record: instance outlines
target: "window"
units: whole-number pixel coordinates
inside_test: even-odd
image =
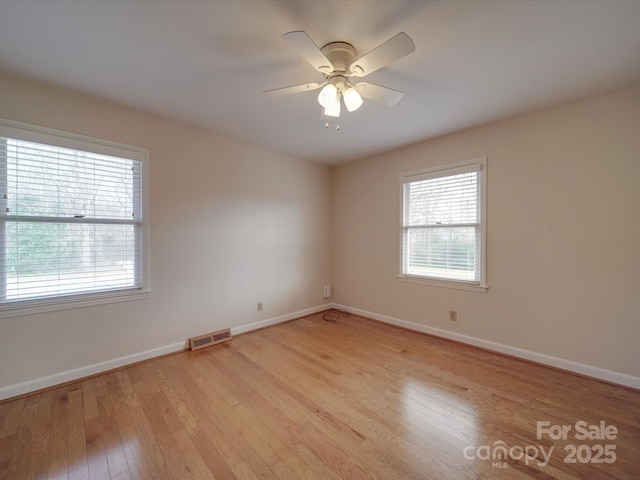
[[[145,253],[147,240],[143,196],[146,151],[46,129],[0,120],[0,292],[0,316],[39,312],[87,304],[132,298],[148,290]]]
[[[486,158],[472,161],[405,174],[401,174],[401,219],[401,279],[474,290],[486,291],[485,258]]]

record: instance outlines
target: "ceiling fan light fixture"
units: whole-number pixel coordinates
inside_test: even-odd
[[[332,105],[339,101],[338,88],[334,85],[328,82],[321,90],[318,96],[318,101],[320,105],[326,109],[331,108]]]
[[[344,91],[343,95],[343,99],[346,107],[349,112],[352,112],[358,109],[363,104],[363,100],[361,96],[358,92],[354,87],[350,86]]]

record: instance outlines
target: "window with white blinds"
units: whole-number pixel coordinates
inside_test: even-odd
[[[486,158],[449,166],[403,174],[401,178],[402,195],[401,260],[401,276],[485,287],[486,283],[484,262],[485,229],[485,198]]]
[[[100,297],[135,294],[146,291],[145,264],[145,235],[143,207],[143,172],[146,153],[142,150],[37,128],[30,129],[4,122],[0,126],[0,187],[2,207],[0,213],[0,310],[7,311],[26,306],[57,304]]]

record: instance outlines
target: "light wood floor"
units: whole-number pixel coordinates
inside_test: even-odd
[[[0,404],[0,479],[103,479],[385,479],[640,479],[640,393],[374,322],[352,315],[329,324],[316,315],[235,338],[232,342],[199,351],[181,353],[27,397]],[[618,432],[614,440],[576,440],[575,423],[615,425]],[[573,426],[566,440],[536,439],[536,421]],[[501,453],[500,446],[506,446],[507,454],[503,459],[484,459],[486,454]],[[540,466],[545,454],[553,446],[548,466]],[[587,459],[612,461],[614,452],[616,460],[610,463],[581,463]],[[524,448],[532,457],[521,455]]]

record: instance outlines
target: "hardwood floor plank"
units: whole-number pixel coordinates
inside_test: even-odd
[[[11,436],[17,433],[23,412],[25,399],[21,398],[13,402],[6,403],[3,409],[2,422],[0,425],[0,438]]]
[[[68,479],[68,396],[69,386],[64,386],[54,390],[53,417],[50,455],[49,464],[49,479]]]
[[[397,479],[632,480],[640,479],[640,392],[604,383],[352,315],[325,323],[320,313],[234,338],[231,342],[193,352],[180,353],[0,404],[0,479],[79,478],[129,480],[272,479],[289,480]],[[597,431],[603,425],[616,428],[614,437],[577,438],[579,423]],[[566,438],[553,437],[548,429],[538,437],[539,422],[556,429],[569,428]],[[601,455],[608,444],[607,463]]]
[[[120,435],[120,431],[114,411],[110,396],[101,396],[97,398],[99,416],[102,430],[103,441],[108,465],[109,474],[112,478],[128,470],[128,466]]]
[[[50,451],[51,432],[53,411],[53,390],[49,390],[36,395],[39,397],[39,403],[35,421],[34,431],[31,438],[32,442],[28,459],[28,468],[24,478],[28,480],[47,477],[49,455]]]
[[[118,425],[120,427],[132,424],[131,416],[127,407],[126,400],[116,373],[112,372],[105,375],[105,377],[108,393],[108,397]]]
[[[232,391],[235,387],[232,382],[227,382],[226,380],[216,368],[214,364],[209,361],[214,356],[209,354],[207,350],[196,352],[188,352],[186,357],[195,370],[199,373],[198,377],[205,379],[216,380],[211,382],[211,386],[217,393],[217,395],[224,399],[229,406],[234,406],[241,402]],[[219,352],[231,347],[226,343],[216,347]],[[205,361],[195,361],[199,358]]]
[[[132,476],[131,478],[130,473],[127,469],[127,471],[122,472],[116,476],[111,479],[112,480],[132,480]]]
[[[235,480],[235,477],[228,464],[225,462],[224,458],[207,435],[202,432],[200,432],[192,437],[192,441],[213,475],[218,480]]]
[[[17,434],[6,435],[0,438],[0,479],[9,479],[9,473],[12,467],[14,461],[14,447]]]
[[[99,418],[92,418],[85,421],[85,431],[87,455],[89,474],[91,480],[101,479],[101,480],[110,478],[106,453],[102,433],[102,427]]]
[[[234,474],[238,480],[259,480],[259,477],[257,477],[246,463],[239,463],[233,470]]]
[[[297,476],[289,467],[284,461],[280,460],[274,464],[271,468],[280,480],[296,480],[304,477]]]
[[[324,480],[340,480],[339,476],[304,444],[298,441],[295,445],[295,451],[302,461],[311,468],[315,475]]]
[[[69,432],[68,436],[69,448],[69,480],[89,480],[89,473],[87,459],[83,398],[83,392],[81,388],[70,391],[68,395],[69,417]]]
[[[26,399],[21,399],[13,403],[4,405],[0,414],[0,479],[10,479],[17,478],[18,472],[22,472],[25,466],[31,447],[29,439],[31,432],[31,416],[34,412],[33,403],[37,410],[37,401]],[[23,431],[24,427],[28,430]]]
[[[289,436],[280,437],[282,429],[278,428],[274,428],[274,424],[279,424],[275,418],[269,416],[263,412],[257,413],[254,409],[250,408],[243,404],[239,404],[232,408],[251,426],[265,443],[270,446],[275,456],[270,465],[273,471],[279,476],[287,474],[286,472],[290,472],[296,478],[304,478],[311,479],[318,478],[308,466],[304,462],[299,460],[296,454],[281,439]],[[278,469],[273,467],[277,464],[281,466]],[[297,442],[297,439],[291,439],[292,442]],[[265,415],[268,417],[264,422]]]
[[[0,431],[2,431],[4,423],[4,420],[7,414],[11,409],[16,408],[16,403],[13,403],[18,401],[18,399],[13,400],[15,401],[8,401],[0,402]]]
[[[179,392],[175,385],[171,383],[163,372],[158,372],[156,375],[156,381],[171,407],[174,413],[180,421],[181,427],[185,429],[191,435],[196,433],[201,429],[195,417],[194,414],[185,403],[183,399],[190,392]]]
[[[155,436],[150,426],[142,407],[135,407],[131,410],[133,421],[133,425],[135,432],[135,437],[140,440],[141,450],[150,473],[150,478],[164,479],[163,478],[169,479],[174,478],[168,466],[158,441]]]
[[[188,469],[183,455],[175,442],[173,435],[174,430],[168,428],[163,418],[162,411],[164,405],[169,403],[162,392],[151,393],[145,390],[143,383],[138,382],[135,385],[141,404],[151,429],[170,471],[171,471],[174,478],[180,478],[184,476]]]
[[[377,478],[371,466],[358,460],[355,454],[359,449],[359,446],[340,443],[339,438],[333,437],[334,432],[329,428],[324,431],[318,431],[312,424],[307,424],[301,429],[300,436],[300,441],[331,470],[334,474],[340,478],[347,478],[372,479]]]
[[[91,378],[81,381],[80,384],[83,394],[83,410],[84,420],[88,421],[95,418],[98,418],[98,409],[95,388],[95,378]]]
[[[134,462],[143,459],[147,476],[142,478],[163,479],[170,479],[174,478],[169,469],[161,449],[147,418],[143,407],[137,395],[127,371],[118,371],[118,378],[127,402],[132,421],[131,428],[128,432],[127,438],[136,440],[136,449],[125,449],[125,455],[127,455],[127,463],[132,474],[138,467]]]
[[[185,430],[177,430],[173,435],[179,448],[183,455],[190,471],[197,480],[216,480],[216,478],[201,455],[191,439]]]
[[[128,472],[131,480],[143,480],[153,478],[140,444],[140,440],[138,437],[132,424],[129,424],[121,427],[120,432],[123,443],[123,447],[129,468]]]
[[[14,459],[11,464],[6,478],[26,478],[33,445],[33,433],[36,426],[37,412],[39,407],[40,395],[35,396],[25,398],[22,415],[13,447],[14,455]]]

